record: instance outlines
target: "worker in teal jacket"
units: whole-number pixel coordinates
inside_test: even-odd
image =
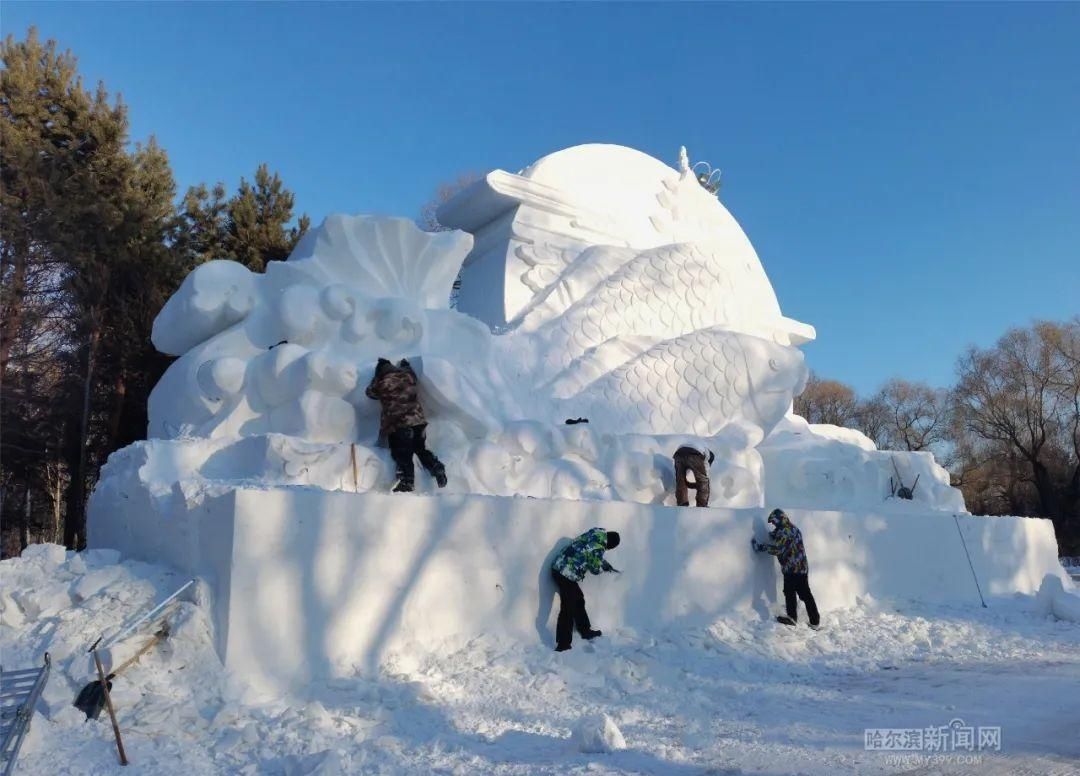
[[[605,551],[613,549],[620,544],[619,533],[599,528],[593,528],[575,539],[557,555],[551,566],[551,573],[560,595],[560,607],[556,631],[556,652],[571,649],[572,634],[574,627],[584,639],[590,640],[603,634],[601,630],[593,630],[586,610],[584,596],[579,584],[587,573],[597,575],[603,572],[618,572],[603,557]]]

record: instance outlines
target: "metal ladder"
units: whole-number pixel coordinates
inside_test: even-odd
[[[44,688],[49,676],[51,665],[51,658],[46,651],[42,667],[12,671],[0,670],[0,740],[3,744],[0,748],[0,763],[3,767],[2,776],[9,776],[14,769],[20,749],[29,727],[36,703]]]

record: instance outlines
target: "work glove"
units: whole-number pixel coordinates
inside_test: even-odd
[[[605,560],[601,565],[602,571],[607,572],[621,573]]]
[[[751,545],[754,551],[761,552],[765,550],[764,546],[756,541],[756,538],[752,537],[751,540]]]

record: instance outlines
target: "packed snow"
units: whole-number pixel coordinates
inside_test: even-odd
[[[113,695],[131,766],[121,771],[106,714],[91,722],[70,704],[79,688],[93,678],[86,646],[178,587],[184,578],[164,568],[91,551],[78,555],[46,544],[0,564],[4,592],[0,647],[5,668],[38,665],[47,649],[55,667],[15,773],[275,774],[440,773],[874,774],[879,772],[1076,774],[1080,748],[1075,721],[1080,718],[1080,627],[1043,613],[1035,596],[991,597],[988,609],[866,599],[847,609],[825,612],[823,630],[789,629],[756,614],[731,615],[702,627],[639,632],[609,620],[600,608],[591,612],[604,637],[556,655],[547,645],[483,636],[448,654],[413,650],[390,654],[377,671],[310,684],[299,693],[262,697],[223,668],[216,655],[201,591],[173,610],[171,637],[115,681]],[[883,752],[864,749],[864,729],[946,727],[956,718],[968,726],[1001,727],[1001,752]],[[150,634],[147,628],[105,654],[113,666],[133,652]]]

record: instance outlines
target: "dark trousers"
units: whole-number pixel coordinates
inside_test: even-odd
[[[786,606],[787,616],[793,620],[797,620],[797,598],[803,601],[806,608],[810,624],[819,625],[819,613],[813,596],[809,586],[807,574],[784,574],[784,585],[783,590]]]
[[[696,507],[708,507],[710,495],[710,484],[704,455],[698,450],[687,447],[680,447],[674,455],[674,461],[676,484],[676,500],[678,506],[688,506],[688,487],[694,487]],[[690,485],[687,480],[687,471],[693,472],[694,478],[694,484]]]
[[[557,621],[556,632],[556,641],[558,646],[569,646],[572,641],[572,634],[575,626],[579,634],[586,635],[591,629],[590,621],[586,611],[584,595],[578,583],[568,579],[559,572],[552,570],[552,576],[556,584],[560,599],[560,608]]]
[[[403,427],[391,432],[388,439],[391,455],[396,465],[398,478],[401,486],[409,488],[413,487],[415,474],[413,459],[414,454],[427,471],[433,476],[444,469],[443,465],[433,453],[426,448],[426,424]]]

